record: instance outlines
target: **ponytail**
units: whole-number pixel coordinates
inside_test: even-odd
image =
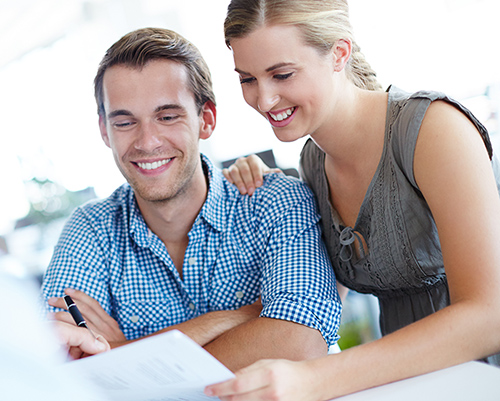
[[[377,91],[384,90],[378,81],[375,72],[367,61],[359,46],[355,43],[352,43],[352,51],[350,59],[347,66],[346,72],[348,77],[354,84],[356,86],[362,89]]]

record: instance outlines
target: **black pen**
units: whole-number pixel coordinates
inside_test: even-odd
[[[75,322],[78,327],[83,327],[89,330],[92,335],[95,339],[97,339],[93,332],[92,331],[87,325],[81,313],[77,307],[75,303],[69,295],[65,295],[63,298],[69,311]]]

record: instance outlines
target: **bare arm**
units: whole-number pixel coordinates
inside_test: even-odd
[[[240,325],[225,333],[220,337],[208,344],[205,348],[231,370],[235,371],[263,358],[280,358],[292,360],[301,360],[314,358],[326,355],[328,350],[326,343],[319,331],[296,323],[282,320],[260,317]]]
[[[205,314],[177,325],[173,325],[155,333],[153,335],[176,329],[182,332],[199,344],[203,346],[218,337],[225,332],[241,324],[257,317],[262,309],[260,300],[253,304],[245,306],[237,310],[225,311],[216,311]],[[65,291],[72,296],[90,327],[95,331],[101,334],[109,341],[112,348],[127,344],[135,340],[127,340],[120,329],[117,322],[102,308],[98,301],[81,291],[70,289]],[[73,321],[69,313],[63,312],[57,312],[55,316],[57,320],[68,323],[73,324]],[[49,304],[55,307],[66,309],[63,298],[53,298],[49,300]]]
[[[271,394],[280,394],[273,399],[300,400],[325,400],[375,386],[429,372],[471,360],[482,358],[500,351],[500,252],[497,241],[500,236],[500,201],[490,163],[483,143],[476,129],[463,115],[447,104],[435,102],[429,108],[420,131],[415,154],[414,169],[417,182],[431,209],[439,232],[445,268],[450,289],[451,305],[429,316],[378,340],[323,358],[297,363],[282,361],[260,362],[238,374],[237,379],[208,389],[211,394],[220,395],[248,393],[237,399],[269,399]]]
[[[199,344],[203,346],[230,369],[235,370],[248,365],[262,358],[283,358],[293,360],[308,359],[326,355],[327,347],[322,335],[316,330],[296,323],[275,319],[257,317],[261,309],[260,301],[254,304],[246,306],[234,311],[220,311],[210,312],[180,324],[174,325],[152,334],[153,335],[176,329],[181,331]],[[112,349],[129,343],[134,340],[126,340],[116,321],[107,314],[100,306],[98,302],[81,291],[73,290],[67,291],[71,294],[89,325],[95,332],[102,334],[110,343]],[[71,316],[65,312],[58,312],[55,319],[69,324],[73,323]],[[65,309],[63,298],[56,298],[50,301],[51,305]]]

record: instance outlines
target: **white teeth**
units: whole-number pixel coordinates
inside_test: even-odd
[[[137,163],[137,165],[141,168],[145,170],[153,170],[158,168],[168,163],[171,159],[163,159],[165,160],[157,161],[156,161],[152,163]]]
[[[287,118],[292,114],[295,109],[294,107],[287,109],[285,112],[281,113],[274,115],[276,114],[269,113],[270,116],[276,121],[282,121]]]

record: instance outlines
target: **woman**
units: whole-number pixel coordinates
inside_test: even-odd
[[[226,43],[232,49],[246,102],[268,119],[277,137],[284,142],[310,135],[301,155],[301,174],[316,194],[321,214],[325,241],[339,282],[355,290],[376,295],[380,302],[382,338],[323,358],[305,362],[261,361],[239,372],[234,380],[207,388],[206,393],[230,400],[278,399],[283,400],[324,400],[472,360],[485,358],[500,351],[500,200],[500,170],[485,129],[471,113],[456,102],[440,93],[422,92],[411,95],[393,87],[383,92],[353,39],[346,1],[262,0],[232,0],[229,6],[225,24]],[[252,159],[232,169],[232,180],[239,186],[259,179],[261,174]]]

